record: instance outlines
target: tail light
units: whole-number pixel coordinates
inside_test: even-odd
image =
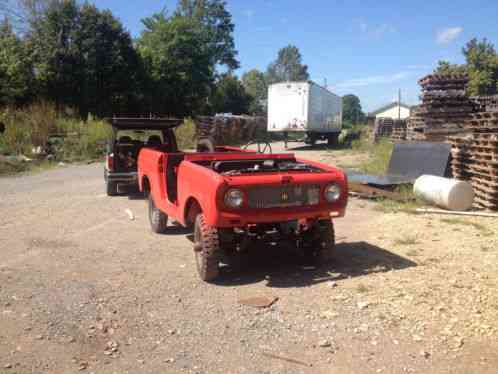
[[[106,155],[106,159],[107,169],[109,170],[113,170],[114,164],[114,155],[113,153]]]

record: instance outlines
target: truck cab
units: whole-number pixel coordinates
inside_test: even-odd
[[[143,148],[160,149],[166,152],[177,152],[177,145],[173,130],[177,126],[181,124],[182,120],[172,119],[142,118],[113,118],[111,122],[112,128],[112,135],[107,144],[105,168],[104,169],[104,177],[106,185],[106,192],[108,196],[112,196],[117,195],[122,187],[129,186],[138,186],[137,167],[138,155]]]

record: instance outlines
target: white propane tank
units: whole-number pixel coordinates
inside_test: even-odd
[[[474,192],[470,183],[458,180],[429,175],[422,175],[415,182],[413,190],[415,195],[442,208],[454,211],[464,211],[471,208],[474,200]]]

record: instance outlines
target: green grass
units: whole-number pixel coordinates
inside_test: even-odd
[[[354,151],[364,152],[369,154],[369,159],[365,162],[359,165],[359,171],[369,174],[376,175],[385,175],[388,169],[389,163],[394,146],[389,140],[383,138],[378,143],[371,143],[365,135],[360,139],[352,142],[352,147]]]

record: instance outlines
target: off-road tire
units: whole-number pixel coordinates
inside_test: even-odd
[[[333,224],[331,220],[324,220],[317,223],[309,232],[304,235],[301,245],[302,245],[301,249],[306,261],[316,264],[324,264],[329,262],[333,258],[335,247],[335,233]]]
[[[319,222],[315,230],[317,230],[316,237],[314,243],[316,260],[320,263],[326,263],[330,262],[333,258],[335,253],[335,232],[333,222],[330,220],[324,220]]]
[[[148,213],[151,230],[155,233],[165,233],[167,229],[168,216],[158,209],[155,204],[151,193],[149,193],[148,200]]]
[[[219,265],[221,257],[221,251],[218,230],[214,227],[209,226],[206,222],[203,214],[199,214],[196,218],[194,228],[194,247],[199,247],[194,251],[197,270],[200,277],[203,281],[209,282],[215,280],[219,275]]]
[[[106,184],[106,190],[107,196],[114,196],[118,195],[118,186],[116,182],[107,181]]]

